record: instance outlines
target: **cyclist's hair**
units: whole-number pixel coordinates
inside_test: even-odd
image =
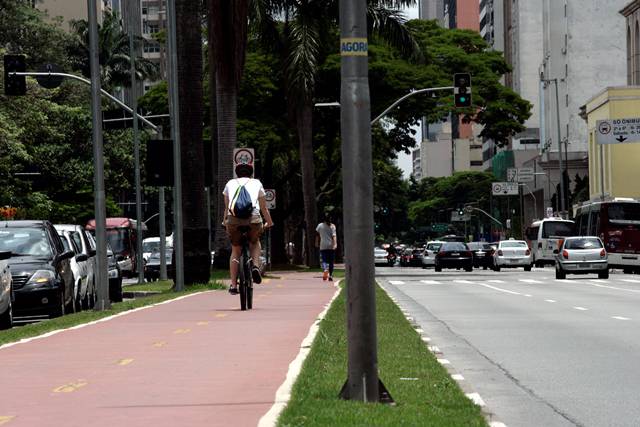
[[[235,169],[236,174],[239,178],[248,177],[252,177],[253,173],[253,168],[251,165],[247,164],[238,164]]]

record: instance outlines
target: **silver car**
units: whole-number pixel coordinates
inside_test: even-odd
[[[11,252],[7,251],[0,251],[0,329],[7,329],[12,327],[13,323],[13,317],[12,304],[13,300],[12,285],[12,277],[10,267],[7,260],[11,257]]]
[[[501,268],[511,268],[524,267],[524,271],[531,271],[533,261],[530,249],[526,241],[520,240],[509,240],[500,241],[494,254],[493,267],[494,271],[500,271]]]
[[[376,266],[383,265],[388,265],[387,251],[381,248],[374,248],[374,262]]]
[[[556,279],[565,279],[567,274],[584,274],[597,273],[600,279],[606,279],[609,277],[608,260],[608,255],[600,238],[593,236],[585,237],[567,237],[561,244],[559,249],[554,251],[556,259]]]
[[[427,243],[427,244],[423,253],[422,262],[422,268],[430,268],[435,267],[435,258],[437,253],[444,242],[440,241],[431,241]]]

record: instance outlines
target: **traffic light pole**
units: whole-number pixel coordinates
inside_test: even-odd
[[[432,92],[448,90],[453,90],[454,88],[452,85],[447,87],[442,87],[426,88],[412,91],[406,95],[400,98],[391,105],[386,109],[379,115],[371,121],[371,125],[375,124],[378,121],[383,117],[390,111],[402,102],[408,98],[418,94]]]

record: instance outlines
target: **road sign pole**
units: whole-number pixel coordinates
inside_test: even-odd
[[[567,190],[565,181],[564,176],[565,175],[563,163],[563,153],[561,137],[560,118],[560,106],[559,99],[558,78],[550,80],[555,83],[555,92],[556,102],[557,112],[556,110],[557,128],[558,148],[559,156],[558,161],[560,173],[560,186],[559,209],[562,214],[565,210],[567,201],[566,198]]]
[[[600,178],[601,196],[601,200],[605,200],[604,179],[604,145],[601,144],[600,147]]]
[[[91,84],[92,130],[93,144],[94,178],[95,220],[95,229],[97,260],[97,273],[95,277],[97,292],[97,302],[95,306],[95,310],[105,310],[110,308],[110,304],[108,284],[106,226],[106,204],[104,182],[104,163],[102,131],[101,90],[98,41],[97,8],[95,0],[88,0],[89,52]]]
[[[165,207],[165,187],[159,187],[159,226],[160,248],[160,280],[167,280],[166,251],[166,230]]]

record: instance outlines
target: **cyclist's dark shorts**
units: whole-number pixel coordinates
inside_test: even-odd
[[[232,216],[228,216],[226,226],[227,233],[231,241],[232,245],[237,246],[241,245],[242,241],[242,234],[238,227],[245,226],[251,226],[248,235],[249,242],[256,243],[259,239],[263,231],[263,227],[262,218],[258,215],[250,218],[246,219],[240,219]]]

